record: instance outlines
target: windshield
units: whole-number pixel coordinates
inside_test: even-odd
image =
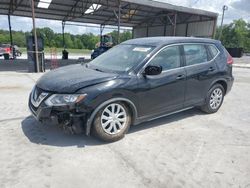
[[[99,56],[88,64],[88,67],[99,70],[100,71],[107,71],[122,72],[130,70],[132,68],[140,63],[155,47],[151,46],[135,45],[131,45],[123,44],[115,47],[111,49]]]

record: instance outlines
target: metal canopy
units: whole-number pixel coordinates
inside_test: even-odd
[[[216,20],[218,15],[219,14],[197,9],[183,7],[155,1],[147,0],[135,0],[137,1],[129,0],[53,0],[47,9],[37,7],[39,0],[34,0],[34,4],[36,16],[38,18],[75,22],[99,24],[104,25],[118,25],[118,20],[119,6],[120,4],[120,26],[133,27],[139,27],[151,24],[151,26],[155,26],[165,24],[173,25],[174,23],[177,24],[194,22],[212,20]],[[28,17],[32,17],[30,5],[30,0],[1,0],[0,5],[0,14],[6,15],[10,14],[11,15]],[[86,14],[85,11],[93,4],[101,5],[101,7],[90,14]]]

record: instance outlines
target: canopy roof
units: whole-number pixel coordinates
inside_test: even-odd
[[[177,16],[176,24],[182,23],[211,20],[216,20],[218,15],[217,13],[196,9],[173,5],[166,3],[149,0],[119,0],[108,0],[39,0],[34,0],[35,4],[35,12],[36,18],[40,18],[56,20],[67,21],[108,25],[118,25],[118,18],[119,3],[121,8],[121,19],[120,26],[134,27],[150,23],[154,25],[162,25],[163,22],[167,24],[172,24],[171,18],[175,13]],[[30,0],[0,0],[0,14],[8,15],[7,14],[18,16],[31,17],[31,13]],[[38,8],[41,7],[45,7],[48,6],[48,8]]]

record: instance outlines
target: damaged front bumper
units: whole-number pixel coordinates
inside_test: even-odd
[[[56,124],[60,126],[64,129],[68,129],[71,133],[75,133],[77,134],[86,132],[85,130],[85,126],[87,117],[87,113],[85,113],[77,112],[75,105],[49,106],[48,106],[43,102],[37,107],[35,107],[32,103],[31,96],[30,94],[29,102],[28,106],[33,116],[39,121],[43,123],[51,123]]]

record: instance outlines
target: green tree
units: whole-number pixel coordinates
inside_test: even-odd
[[[96,44],[99,42],[99,37],[94,35],[95,34],[89,33],[81,35],[81,41],[84,47],[88,49],[94,49]]]
[[[74,35],[69,33],[65,33],[65,44],[66,48],[85,49],[94,49],[96,45],[100,40],[100,36],[95,35],[92,33],[88,33],[80,35]],[[59,48],[63,47],[63,38],[61,33],[56,33],[51,29],[47,27],[43,28],[37,28],[37,36],[43,38],[45,47],[51,47],[49,48],[55,47]],[[21,47],[26,47],[26,36],[31,35],[32,35],[33,31],[31,30],[30,32],[14,31],[13,32],[13,43]],[[10,43],[10,40],[9,31],[4,30],[0,30],[0,43]],[[132,38],[132,35],[130,31],[127,31],[120,33],[120,41],[122,42],[131,38]],[[112,36],[114,44],[117,44],[118,34],[118,32],[114,30],[110,33],[108,33]]]
[[[55,46],[53,47],[62,48],[63,46],[63,39],[62,34],[55,34],[54,38],[55,44],[54,43]]]
[[[132,33],[129,31],[123,31],[125,32],[121,33],[120,40],[122,42],[127,40],[132,39]]]
[[[128,40],[132,38],[132,33],[129,31],[125,31],[121,33],[120,34],[120,42],[122,42]],[[116,45],[118,42],[118,31],[115,30],[113,31],[110,33],[109,33],[112,37],[114,45]]]
[[[24,32],[20,32],[14,31],[13,34],[13,43],[18,46],[23,47],[26,45],[26,40],[25,33]]]
[[[64,35],[65,43],[66,48],[74,48],[74,43],[72,42],[71,35],[69,33],[65,33]]]
[[[10,43],[10,37],[9,32],[4,30],[0,30],[0,43]]]
[[[43,28],[37,28],[37,35],[43,37],[45,45],[45,46],[50,47],[55,47],[56,45],[56,43],[54,39],[55,39],[55,34],[53,30],[47,27]]]
[[[227,25],[224,25],[222,28],[218,27],[217,30],[218,31],[216,37],[217,39],[221,29],[222,29],[222,33],[221,40],[224,46],[230,48],[243,48],[245,52],[246,51],[250,51],[250,24],[246,23],[243,19],[238,19],[240,20],[235,20],[231,23]]]

